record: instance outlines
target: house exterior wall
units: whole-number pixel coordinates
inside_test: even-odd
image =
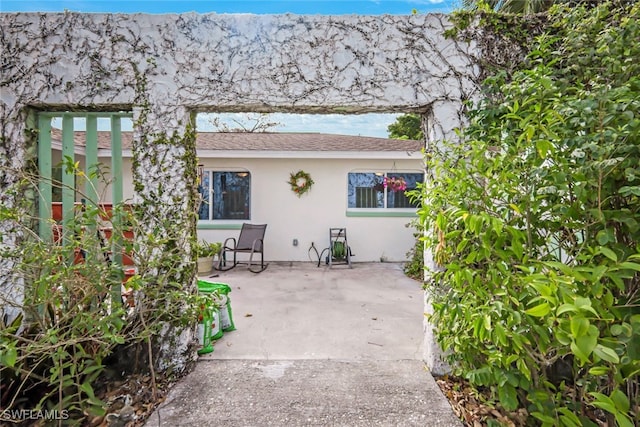
[[[265,258],[272,261],[309,261],[311,242],[320,251],[329,245],[329,228],[346,227],[348,240],[354,255],[353,262],[367,262],[384,260],[397,262],[406,260],[406,254],[415,242],[412,228],[405,227],[415,216],[415,212],[407,212],[405,217],[383,216],[392,210],[378,209],[380,217],[359,217],[347,216],[347,173],[354,171],[391,171],[394,162],[387,160],[332,159],[231,159],[201,159],[201,163],[207,168],[222,170],[245,168],[251,173],[251,219],[247,222],[268,224],[265,239]],[[244,221],[212,221],[210,225],[200,220],[198,237],[210,241],[223,241],[228,237],[238,237],[238,230],[210,229],[218,224],[240,224]],[[291,190],[288,182],[290,174],[302,170],[310,174],[315,183],[308,192],[299,197]],[[420,173],[423,168],[421,159],[394,161],[397,169]],[[317,261],[316,255],[312,252],[311,261]],[[293,245],[293,239],[298,239],[298,246]]]

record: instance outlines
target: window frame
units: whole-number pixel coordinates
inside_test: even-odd
[[[212,168],[203,168],[201,171],[202,175],[198,179],[198,193],[201,194],[200,190],[201,182],[205,179],[204,174],[210,174],[208,190],[209,192],[209,198],[212,202],[208,207],[208,214],[206,219],[200,218],[202,206],[197,211],[198,221],[198,228],[206,228],[207,225],[231,225],[233,229],[235,225],[240,225],[244,222],[250,221],[252,214],[252,173],[248,169],[236,168],[210,167]],[[214,175],[223,173],[232,174],[248,174],[242,178],[248,178],[247,191],[247,200],[244,208],[246,211],[246,217],[230,218],[214,218],[215,214],[215,190]],[[207,199],[203,196],[201,203],[205,204]]]
[[[412,174],[421,175],[422,180],[417,182],[424,182],[425,178],[425,172],[421,170],[413,169],[394,170],[370,169],[364,170],[352,170],[347,173],[346,184],[346,196],[347,216],[415,216],[417,212],[418,207],[388,207],[390,189],[383,187],[382,192],[382,206],[378,207],[358,207],[350,206],[350,198],[352,182],[350,178],[352,174],[370,174],[378,176],[382,178],[397,175]],[[355,204],[356,191],[357,187],[353,186],[353,195]],[[375,188],[373,187],[362,187],[365,188]]]

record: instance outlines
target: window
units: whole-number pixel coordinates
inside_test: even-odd
[[[413,209],[417,207],[417,203],[411,203],[405,192],[416,188],[416,184],[423,182],[424,176],[422,173],[375,172],[374,172],[353,172],[348,174],[348,208],[408,208]],[[405,185],[407,189],[402,189]]]
[[[202,199],[199,211],[199,220],[243,220],[250,219],[250,173],[245,171],[203,171],[199,189]]]

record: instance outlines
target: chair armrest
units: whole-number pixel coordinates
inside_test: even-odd
[[[237,243],[236,244],[236,239],[232,237],[225,239],[223,246],[222,245],[222,250],[227,249],[235,250]],[[233,246],[228,246],[227,242],[231,241],[233,242]]]

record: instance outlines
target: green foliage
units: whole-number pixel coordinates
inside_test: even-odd
[[[406,275],[416,280],[423,281],[424,277],[424,239],[422,234],[419,230],[414,233],[415,241],[414,247],[406,254],[409,260],[404,266],[403,270]]]
[[[407,276],[420,281],[424,281],[425,272],[424,257],[425,238],[424,233],[424,228],[419,220],[413,220],[405,226],[415,228],[414,236],[415,240],[413,248],[406,254],[409,260],[403,267],[403,271]],[[407,192],[407,195],[412,203],[420,203],[424,189],[424,184],[419,182],[415,189]]]
[[[389,137],[393,139],[424,140],[424,134],[421,127],[421,117],[416,114],[405,114],[397,117],[396,121],[388,126]]]
[[[542,12],[548,10],[553,4],[555,0],[462,0],[462,7],[471,10],[492,10],[498,12],[522,14],[530,14]]]
[[[220,253],[222,248],[222,243],[218,242],[208,242],[203,240],[196,246],[196,252],[198,257],[211,257],[216,255]]]
[[[96,396],[97,388],[106,372],[114,369],[110,364],[118,351],[124,351],[128,360],[139,359],[135,346],[147,343],[158,334],[165,322],[191,328],[197,319],[197,309],[203,301],[188,288],[172,279],[172,272],[182,270],[183,251],[176,247],[172,257],[162,258],[145,257],[143,253],[167,248],[167,237],[157,230],[144,235],[144,239],[125,239],[125,232],[141,235],[140,207],[116,205],[109,213],[85,196],[86,202],[74,212],[74,219],[63,224],[50,223],[51,227],[60,230],[51,242],[44,240],[21,219],[28,206],[3,207],[0,211],[0,221],[11,221],[23,237],[19,245],[11,247],[4,246],[0,256],[4,259],[17,260],[12,273],[25,282],[24,298],[18,307],[21,314],[9,323],[3,318],[0,324],[0,377],[2,381],[1,405],[2,409],[56,410],[68,417],[67,423],[77,423],[86,417],[104,415],[107,405]],[[133,292],[135,304],[131,307],[123,305],[122,292],[124,268],[117,260],[126,253],[134,259],[137,273],[125,283]],[[87,178],[86,174],[69,158],[64,166],[80,181]],[[19,188],[37,188],[37,183],[25,177]],[[153,371],[152,362],[147,366],[143,365],[138,371]],[[126,368],[132,373],[136,368],[131,362]],[[111,229],[110,236],[104,234],[101,229]],[[2,306],[13,302],[3,298],[3,293]]]
[[[28,283],[21,308],[22,314],[9,324],[0,327],[0,375],[3,379],[2,408],[12,408],[65,410],[71,419],[88,415],[100,415],[104,413],[105,404],[95,397],[94,384],[105,368],[104,361],[114,348],[125,341],[126,335],[124,331],[126,311],[120,302],[111,299],[112,290],[117,288],[118,299],[123,276],[122,270],[104,260],[111,248],[98,238],[98,219],[107,215],[94,205],[85,205],[83,210],[78,210],[73,225],[51,225],[60,230],[58,242],[44,241],[29,229],[23,230],[26,237],[19,247],[3,251],[2,257],[21,260],[13,271]],[[0,220],[14,219],[19,209],[7,209],[0,213]],[[72,169],[77,166],[71,162],[67,166]]]
[[[527,67],[506,78],[501,73],[485,81],[488,93],[496,94],[474,107],[470,124],[462,136],[462,143],[445,145],[444,149],[426,154],[432,181],[425,190],[421,219],[428,231],[427,245],[442,268],[431,272],[430,286],[434,296],[434,313],[430,320],[438,330],[438,338],[457,374],[463,375],[474,385],[492,390],[495,401],[508,410],[524,406],[540,425],[593,425],[593,419],[607,417],[610,425],[631,426],[640,420],[640,166],[640,4],[630,4],[620,9],[605,3],[596,7],[551,8],[547,33],[537,37],[526,60]]]

